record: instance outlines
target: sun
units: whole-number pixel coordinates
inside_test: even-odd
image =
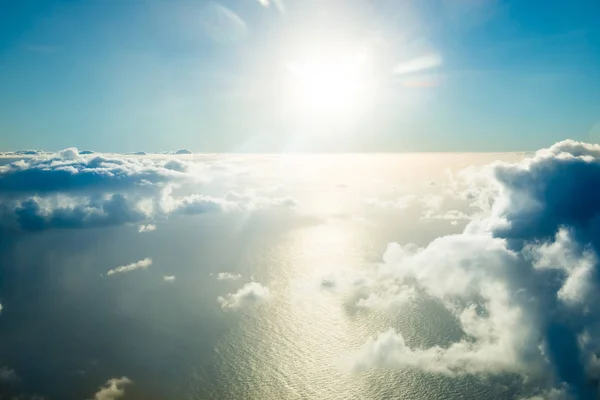
[[[360,106],[361,94],[366,85],[366,79],[364,71],[365,60],[359,53],[347,55],[340,54],[334,55],[323,53],[296,61],[288,62],[286,66],[290,76],[289,95],[298,110],[306,116],[323,116],[328,115],[333,116],[341,112],[348,113],[356,110]]]

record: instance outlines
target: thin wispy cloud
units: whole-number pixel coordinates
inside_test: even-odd
[[[109,276],[116,274],[124,273],[128,273],[138,269],[146,269],[152,265],[152,258],[146,258],[139,261],[129,264],[117,267],[108,271],[107,274]]]

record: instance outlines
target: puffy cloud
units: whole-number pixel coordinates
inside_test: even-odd
[[[105,191],[128,190],[170,182],[186,176],[181,171],[168,168],[169,158],[146,158],[96,154],[88,155],[81,155],[75,148],[63,150],[52,157],[39,156],[20,160],[0,167],[0,191],[4,196],[22,194],[40,194],[62,192],[76,192],[84,190]]]
[[[186,149],[180,149],[175,152],[175,154],[180,155],[189,155],[194,153],[190,150]]]
[[[600,146],[564,141],[515,163],[498,162],[480,171],[491,180],[490,189],[473,192],[491,202],[486,214],[469,223],[462,233],[438,238],[425,247],[390,245],[384,254],[383,261],[371,275],[371,281],[366,287],[369,294],[359,301],[360,305],[391,304],[397,298],[402,306],[403,295],[409,297],[412,289],[439,302],[456,318],[463,333],[462,338],[447,346],[410,347],[401,331],[389,330],[372,339],[357,351],[353,360],[356,368],[412,368],[452,375],[487,373],[516,373],[525,376],[551,377],[561,387],[540,392],[537,397],[552,399],[562,398],[591,399],[600,395],[595,383],[600,379],[600,299],[598,251],[600,241]]]
[[[176,278],[175,276],[164,276],[163,279],[165,282],[171,283],[175,282]]]
[[[362,297],[357,300],[356,305],[361,308],[372,309],[387,309],[395,307],[399,307],[413,300],[416,296],[416,292],[413,287],[406,285],[398,285],[392,281],[387,284],[380,282],[383,293],[369,293],[366,297]],[[322,286],[328,281],[324,281],[321,286],[326,287],[331,287],[329,286]]]
[[[270,292],[268,288],[257,282],[249,282],[236,292],[228,294],[224,297],[218,297],[218,301],[222,308],[226,310],[230,309],[234,310],[248,308],[262,304],[270,298]]]
[[[192,192],[200,189],[199,185],[212,179],[210,163],[192,159],[179,159],[172,155],[150,156],[83,154],[71,148],[52,155],[39,155],[21,159],[0,167],[0,225],[27,231],[35,231],[59,228],[80,228],[101,227],[136,223],[141,225],[140,232],[152,231],[150,220],[165,218],[172,214],[194,215],[207,213],[248,212],[274,207],[295,208],[298,204],[290,197],[260,196],[251,192],[247,195],[231,191],[219,196],[201,194]]]
[[[143,224],[139,226],[138,231],[139,233],[150,232],[156,230],[156,225],[152,224],[147,224],[145,225]]]
[[[134,383],[126,377],[122,377],[120,378],[113,378],[108,380],[103,387],[101,387],[99,391],[94,394],[93,400],[114,400],[119,399],[123,397],[125,393],[125,386]]]
[[[107,274],[109,276],[118,273],[127,273],[133,271],[137,269],[147,269],[152,263],[152,258],[146,258],[139,261],[129,264],[117,267],[108,271]]]
[[[237,280],[241,278],[241,274],[235,274],[226,272],[222,272],[217,274],[217,280]]]
[[[21,229],[29,231],[43,230],[51,228],[75,228],[98,227],[140,222],[148,218],[147,211],[139,207],[122,194],[115,194],[104,198],[83,199],[65,198],[48,199],[33,197],[18,204],[14,210],[14,216]]]

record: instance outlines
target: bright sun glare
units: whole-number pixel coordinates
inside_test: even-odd
[[[355,110],[359,106],[360,94],[366,83],[364,70],[365,56],[355,55],[351,57],[327,55],[324,53],[318,56],[288,63],[287,68],[291,76],[290,94],[294,103],[302,111],[312,115],[319,114],[330,114],[340,112],[349,112]]]

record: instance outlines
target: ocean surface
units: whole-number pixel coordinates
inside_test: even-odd
[[[110,378],[126,376],[134,383],[125,387],[123,399],[310,399],[331,400],[354,399],[514,399],[527,394],[520,377],[510,375],[450,376],[409,369],[355,370],[352,357],[364,343],[391,328],[401,332],[410,348],[444,347],[465,337],[455,316],[437,302],[420,293],[414,300],[393,309],[369,310],[356,306],[361,294],[343,282],[356,282],[379,265],[388,242],[426,244],[437,237],[462,231],[468,221],[426,217],[422,203],[404,206],[390,203],[399,198],[445,196],[458,170],[499,160],[521,159],[520,154],[384,154],[380,155],[313,155],[189,156],[194,163],[211,165],[211,179],[198,188],[180,187],[180,193],[216,194],[228,190],[270,193],[293,198],[297,205],[293,210],[260,210],[250,213],[207,214],[195,216],[176,216],[156,222],[157,231],[141,234],[130,225],[88,229],[58,229],[30,233],[3,230],[0,245],[0,296],[3,306],[0,322],[0,364],[10,366],[19,375],[19,382],[3,386],[3,393],[41,394],[48,399],[88,399]],[[248,309],[223,309],[217,300],[254,280],[269,289],[269,300]],[[150,256],[154,262],[150,268],[113,277],[104,275],[109,269]],[[442,209],[473,213],[467,201],[446,198]],[[242,275],[236,280],[217,280],[220,272]],[[162,276],[176,276],[175,282],[165,283]]]

